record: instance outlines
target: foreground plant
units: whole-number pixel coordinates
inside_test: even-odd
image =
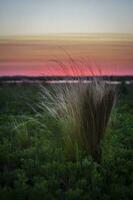
[[[51,86],[53,88],[46,87],[42,87],[42,98],[41,108],[48,111],[51,116],[56,119],[58,124],[60,125],[66,152],[68,157],[71,159],[75,159],[79,152],[83,153],[87,155],[91,155],[95,161],[99,161],[101,156],[100,145],[101,141],[105,135],[107,126],[110,118],[111,112],[115,102],[116,92],[116,86],[106,82],[106,81],[94,79],[87,83],[82,80],[78,80],[76,84],[72,82],[70,83],[55,84]]]

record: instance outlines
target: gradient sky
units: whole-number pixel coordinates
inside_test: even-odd
[[[132,24],[133,16],[133,0],[0,0],[0,35],[14,35],[41,34],[61,32],[69,33],[74,32],[89,32],[106,32],[133,33],[133,28]]]

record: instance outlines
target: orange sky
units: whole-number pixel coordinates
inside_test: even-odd
[[[56,34],[54,35],[47,35],[40,37],[18,37],[2,39],[0,41],[0,76],[7,75],[30,75],[34,76],[43,75],[76,75],[76,73],[81,73],[81,75],[89,75],[93,72],[94,74],[98,74],[100,68],[100,73],[110,75],[133,75],[133,35],[124,35],[120,34],[114,35],[109,34],[107,35],[103,34],[97,35],[93,34],[89,35],[85,34],[81,34],[61,35]],[[79,68],[75,71],[71,68]]]

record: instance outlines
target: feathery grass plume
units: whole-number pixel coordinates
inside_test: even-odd
[[[115,101],[116,93],[116,86],[102,79],[102,78],[98,79],[94,77],[89,81],[85,81],[82,77],[78,77],[78,79],[75,83],[74,81],[63,83],[51,84],[51,88],[42,86],[42,94],[41,92],[42,97],[41,108],[47,110],[51,117],[57,120],[57,122],[60,126],[63,139],[64,147],[66,154],[70,160],[74,160],[78,155],[76,154],[80,152],[86,155],[91,155],[95,161],[99,162],[100,156],[101,155],[100,148],[100,143],[106,133],[106,129],[109,121],[112,109]]]

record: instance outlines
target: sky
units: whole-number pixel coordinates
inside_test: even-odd
[[[53,74],[60,75],[63,73],[59,68],[60,64],[58,62],[65,62],[69,70],[70,62],[69,54],[80,66],[85,74],[88,73],[83,66],[93,65],[93,71],[96,72],[96,65],[100,68],[104,74],[126,75],[133,74],[133,27],[132,23],[133,19],[133,0],[0,0],[0,76],[7,75],[44,75]],[[51,62],[51,60],[56,60],[57,62]],[[124,33],[131,33],[131,35],[127,34],[121,34]],[[69,74],[72,72],[68,70],[67,73]],[[84,35],[80,33],[88,33]],[[111,34],[113,33],[120,33],[118,34]]]
[[[100,33],[98,32],[107,33],[133,33],[133,28],[132,24],[133,16],[133,0],[0,0],[0,35],[34,35],[40,35],[50,33]]]

